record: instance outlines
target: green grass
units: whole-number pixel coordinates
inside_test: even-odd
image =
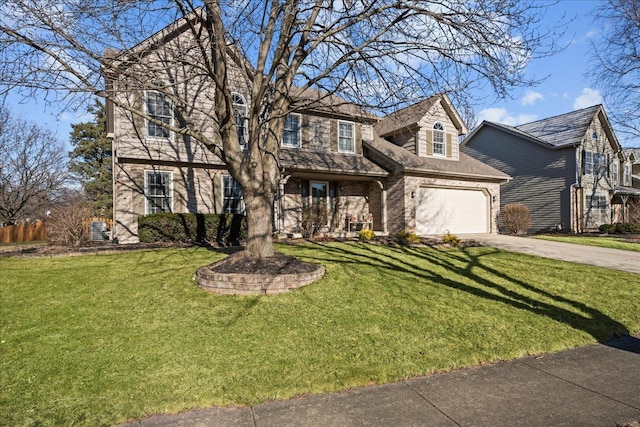
[[[409,377],[492,361],[554,351],[607,339],[610,335],[640,332],[640,275],[483,248],[445,250],[337,243],[278,247],[284,252],[325,265],[327,276],[317,283],[284,295],[243,297],[213,295],[203,292],[192,282],[195,269],[225,255],[203,249],[176,249],[61,258],[0,259],[0,425],[108,425],[153,414],[217,405],[251,404],[309,393],[330,392],[367,384],[389,382]]]
[[[633,251],[636,251],[640,252],[640,242],[636,243],[627,241],[621,238],[613,237],[600,237],[578,236],[558,236],[540,235],[534,237],[538,239],[585,245]]]

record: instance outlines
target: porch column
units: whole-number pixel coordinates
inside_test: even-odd
[[[278,197],[279,223],[278,231],[283,234],[285,227],[285,217],[284,204],[285,186],[291,176],[292,175],[286,175],[279,181],[279,185],[278,190],[279,194]]]
[[[381,214],[382,224],[382,230],[385,234],[388,232],[387,219],[387,191],[382,181],[380,180],[376,180],[381,189],[381,206],[382,210]]]

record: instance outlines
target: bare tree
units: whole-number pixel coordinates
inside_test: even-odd
[[[592,67],[589,72],[599,87],[603,89],[606,103],[610,106],[609,110],[612,122],[616,125],[616,131],[626,138],[640,137],[640,3],[636,0],[606,0],[600,4],[595,13],[596,19],[602,24],[600,37],[593,44],[593,56]]]
[[[10,225],[29,219],[41,219],[50,202],[63,187],[67,174],[67,166],[63,144],[47,129],[20,119],[13,118],[7,111],[0,109],[0,222]]]
[[[87,94],[98,94],[130,114],[132,120],[143,119],[164,127],[185,140],[197,140],[221,158],[242,189],[248,220],[247,250],[250,257],[263,258],[273,255],[272,216],[279,176],[278,152],[286,114],[299,110],[336,108],[336,96],[363,108],[386,111],[436,93],[447,92],[457,103],[466,99],[472,89],[489,85],[498,96],[505,96],[513,86],[535,84],[523,74],[528,61],[555,51],[552,34],[539,31],[538,24],[547,4],[517,0],[489,0],[478,2],[439,0],[252,0],[92,1],[58,0],[52,3],[23,0],[6,0],[0,11],[0,79],[6,90],[18,88],[28,95],[33,91],[55,89],[65,102],[72,104]],[[118,95],[154,89],[170,100],[178,119],[169,124],[147,114],[136,99]],[[239,123],[234,108],[233,91],[246,93],[248,116]],[[189,28],[189,40],[173,38],[169,29],[147,38],[176,20]],[[160,50],[157,42],[166,44]],[[101,76],[107,76],[106,87]]]

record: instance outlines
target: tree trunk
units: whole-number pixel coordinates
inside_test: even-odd
[[[244,195],[244,199],[248,226],[248,233],[246,251],[250,258],[258,258],[262,259],[270,257],[275,254],[272,235],[273,231],[273,223],[272,219],[273,213],[273,204],[274,196],[266,191],[263,193],[253,194],[249,193]]]

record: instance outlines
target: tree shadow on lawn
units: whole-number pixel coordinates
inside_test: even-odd
[[[501,251],[497,250],[480,254],[474,254],[467,249],[463,249],[462,253],[428,248],[400,247],[385,247],[385,252],[377,250],[375,245],[360,245],[351,250],[346,246],[337,247],[315,243],[323,247],[323,251],[337,255],[331,262],[346,263],[358,262],[376,267],[382,267],[410,274],[418,278],[426,279],[440,285],[466,292],[480,298],[508,305],[516,309],[530,312],[565,324],[577,330],[584,331],[601,343],[640,354],[640,340],[629,335],[629,330],[622,324],[601,312],[583,303],[555,294],[547,292],[502,271],[483,264],[482,257]],[[412,263],[388,253],[406,254],[416,259],[423,259],[427,264]],[[497,282],[506,281],[518,288],[541,297],[539,299],[506,287]],[[440,267],[453,274],[446,276],[427,269],[430,264]],[[456,275],[467,277],[478,286],[474,286],[452,279]],[[305,255],[305,258],[313,258],[319,261],[327,261],[321,257]],[[575,311],[554,304],[555,302],[573,307]],[[496,281],[484,277],[478,273],[490,274]],[[617,337],[627,338],[620,344],[614,344],[621,340],[611,340]],[[543,302],[543,298],[554,302]]]

